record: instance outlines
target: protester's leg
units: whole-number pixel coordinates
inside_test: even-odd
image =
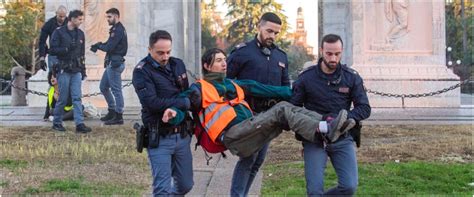
[[[164,137],[160,137],[160,143],[157,148],[147,149],[149,162],[151,167],[153,180],[152,184],[153,190],[153,195],[155,196],[166,195],[170,195],[172,192],[172,181],[171,177],[172,171],[171,167],[172,165],[172,155],[175,149],[175,139],[170,138],[170,136],[166,136]]]
[[[174,182],[173,186],[172,194],[184,195],[190,191],[194,185],[193,178],[192,155],[190,146],[191,140],[191,136],[187,135],[185,138],[181,138],[180,134],[176,134],[172,136],[175,138],[177,145],[176,150],[172,159],[173,160],[172,165],[173,171],[172,169],[172,174]]]
[[[115,106],[116,104],[110,89],[109,74],[111,72],[110,70],[110,66],[108,66],[105,70],[101,79],[99,87],[100,91],[103,95],[106,101],[108,109],[111,110],[115,110]]]
[[[351,136],[347,134],[347,137],[343,137],[334,143],[327,146],[327,150],[333,166],[336,172],[338,179],[338,185],[328,190],[325,194],[330,196],[337,195],[343,195],[345,196],[354,194],[357,188],[358,182],[358,175],[357,162],[355,150],[353,141]]]
[[[70,85],[72,102],[73,106],[74,120],[76,125],[82,124],[83,122],[83,114],[81,98],[82,96],[82,92],[81,88],[82,84],[82,75],[80,72],[76,72],[78,73],[71,74],[71,80]],[[60,95],[62,94],[60,91]]]
[[[322,143],[314,143],[305,141],[307,142],[302,142],[303,146],[304,160],[304,167],[306,183],[306,191],[308,196],[322,196],[324,191],[324,172],[326,167],[327,159],[327,154],[324,148]]]
[[[110,106],[109,107],[110,109],[114,109],[117,113],[123,113],[124,103],[124,101],[122,91],[122,84],[121,75],[124,70],[125,66],[125,64],[121,64],[120,66],[115,68],[110,66],[106,69],[109,69],[108,74],[108,78],[111,90],[114,97],[114,99],[115,109]]]
[[[58,87],[60,94],[55,106],[54,109],[53,116],[54,114],[53,124],[62,124],[62,118],[64,110],[65,105],[66,107],[68,96],[69,98],[70,90],[70,86],[71,76],[69,73],[63,72],[57,74]]]
[[[308,110],[295,106],[287,102],[281,102],[268,110],[253,117],[245,120],[226,131],[224,135],[224,143],[231,153],[238,155],[242,157],[246,157],[260,150],[266,144],[279,135],[282,131],[282,129],[288,126],[296,133],[297,133],[306,139],[312,141],[316,141],[316,128],[318,127],[321,116],[307,115],[305,114],[314,114]]]
[[[258,153],[256,153],[248,157],[240,157],[234,168],[231,185],[231,189],[230,194],[234,197],[238,197],[245,196],[246,188],[248,184],[249,178],[251,173],[252,167],[258,155]]]
[[[268,148],[270,143],[267,143],[267,144],[263,146],[261,150],[257,153],[257,156],[251,168],[250,174],[245,191],[245,196],[247,196],[251,187],[252,184],[258,172],[260,167],[262,166],[266,156]]]

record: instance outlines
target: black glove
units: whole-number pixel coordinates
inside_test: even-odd
[[[39,64],[41,69],[45,71],[46,71],[47,67],[47,65],[45,61],[46,60],[40,60]]]
[[[100,48],[98,47],[103,43],[99,42],[93,45],[91,45],[90,50],[95,53],[96,52],[98,52],[96,51]]]

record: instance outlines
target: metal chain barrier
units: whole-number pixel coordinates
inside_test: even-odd
[[[382,92],[378,91],[374,91],[370,89],[366,89],[367,92],[373,94],[381,96],[392,97],[397,98],[401,98],[402,100],[402,107],[405,107],[405,98],[416,98],[427,97],[436,95],[444,93],[455,89],[460,87],[462,85],[467,83],[471,83],[474,82],[470,79],[466,79],[466,80],[460,82],[454,85],[447,88],[442,89],[437,91],[434,91],[426,93],[412,94],[395,94]]]
[[[13,86],[13,82],[15,78],[14,77],[11,81],[3,80],[5,79],[0,79],[0,82],[5,83],[9,83],[9,86],[13,87],[13,88],[28,92],[35,95],[48,97],[48,94],[46,93],[41,92],[33,90],[30,90],[26,88],[18,87],[14,85]],[[100,92],[96,92],[94,93],[86,94],[82,95],[82,98],[97,96],[103,94]],[[132,82],[130,82],[123,85],[122,84],[122,89],[124,89],[124,88],[132,85]],[[7,88],[1,92],[0,93],[0,94],[4,92],[3,91],[7,91],[5,90],[9,88],[7,86]]]

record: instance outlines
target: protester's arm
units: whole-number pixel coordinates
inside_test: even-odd
[[[155,86],[152,80],[148,74],[142,69],[134,69],[133,75],[132,82],[136,92],[139,97],[140,102],[143,107],[153,112],[163,112],[168,108],[175,107],[179,109],[186,110],[190,109],[190,102],[188,98],[162,98],[156,93]]]
[[[234,82],[244,89],[246,95],[263,98],[273,98],[278,99],[289,100],[291,97],[291,93],[292,95],[290,88],[287,86],[278,86],[266,85],[253,80],[235,80]]]

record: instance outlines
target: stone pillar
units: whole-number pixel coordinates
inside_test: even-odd
[[[336,33],[342,35],[344,43],[344,61],[357,70],[364,79],[366,88],[375,91],[396,94],[416,94],[433,92],[459,83],[459,79],[445,64],[445,29],[444,0],[426,1],[392,0],[369,0],[367,1],[338,2],[329,1],[323,9],[326,14],[323,19],[324,33]],[[460,88],[438,95],[419,98],[405,98],[402,106],[402,99],[368,94],[371,105],[377,107],[460,107]]]
[[[25,88],[25,77],[26,73],[24,68],[19,66],[17,66],[12,68],[11,73],[12,79],[15,79],[12,81],[11,94],[11,106],[26,106],[27,104],[26,98],[27,92],[23,90],[17,89],[20,88]],[[18,88],[16,88],[12,87],[14,86]]]
[[[106,53],[100,51],[93,53],[89,51],[90,46],[95,43],[100,41],[104,42],[107,40],[109,28],[105,16],[106,10],[113,7],[119,9],[121,21],[127,30],[128,42],[129,49],[125,58],[126,67],[122,75],[122,84],[126,84],[131,82],[133,70],[136,64],[148,54],[148,40],[151,33],[159,29],[166,30],[172,35],[173,39],[172,55],[179,58],[183,59],[189,71],[195,72],[199,70],[200,42],[200,10],[199,1],[176,1],[162,0],[150,1],[146,0],[130,1],[123,1],[119,2],[110,0],[101,1],[79,0],[74,1],[58,0],[45,0],[46,19],[53,17],[58,6],[62,5],[66,6],[69,10],[76,9],[80,9],[84,11],[85,15],[85,21],[81,28],[86,33],[86,64],[88,77],[87,81],[83,82],[82,89],[83,94],[99,92],[99,86],[100,80],[104,71],[103,62]],[[125,107],[141,106],[134,91],[133,85],[123,89],[123,94],[125,102]],[[38,91],[47,91],[46,74],[41,74],[41,71],[30,80],[30,87]],[[92,97],[84,98],[82,102],[90,102],[99,107],[106,107],[106,103],[102,95]],[[30,102],[30,106],[40,106],[44,105],[44,99],[32,95],[27,98]]]

